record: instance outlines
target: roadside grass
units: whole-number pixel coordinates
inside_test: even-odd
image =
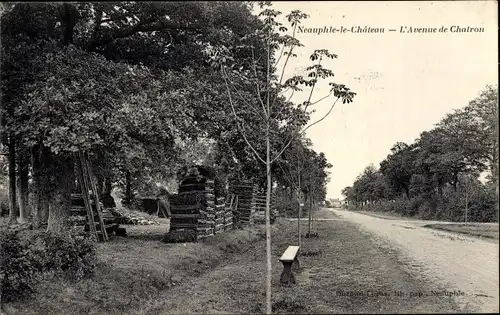
[[[167,231],[167,225],[162,225],[126,226],[128,237],[113,237],[108,243],[98,243],[99,266],[94,277],[77,282],[54,278],[42,282],[38,287],[35,296],[24,301],[6,304],[4,309],[7,314],[135,314],[158,303],[158,298],[161,293],[174,291],[184,283],[190,283],[201,275],[215,268],[234,254],[244,252],[260,238],[265,237],[265,231],[262,226],[233,230],[196,243],[167,244],[160,241]]]
[[[356,210],[348,210],[355,212],[375,217],[392,220],[410,220],[408,221],[415,220],[420,220],[419,218],[415,217],[405,216],[399,213],[395,212],[386,212],[376,211]]]
[[[167,244],[159,241],[166,231],[166,225],[149,226],[127,226],[128,237],[114,237],[110,242],[98,244],[100,263],[97,273],[93,278],[75,282],[55,278],[42,283],[34,297],[25,301],[7,304],[5,308],[6,314],[170,314],[265,313],[265,230],[262,224],[220,234],[199,243]],[[279,283],[282,266],[278,259],[287,246],[296,244],[296,223],[279,218],[273,226],[272,271],[273,313],[391,313],[452,312],[460,311],[451,299],[431,296],[409,297],[410,292],[427,292],[439,289],[411,275],[399,261],[397,253],[381,249],[368,234],[360,232],[355,226],[343,221],[315,221],[314,231],[318,233],[318,238],[303,238],[301,269],[295,272],[297,285],[283,288]],[[368,290],[385,293],[390,296],[366,296]],[[345,296],[345,292],[363,292],[364,296]],[[321,210],[317,215],[334,217],[333,213]],[[393,296],[396,289],[406,293],[404,297]]]
[[[493,239],[499,241],[499,227],[497,223],[496,225],[490,224],[486,225],[484,224],[477,224],[473,223],[467,224],[459,223],[455,224],[450,223],[446,224],[428,224],[423,226],[425,227],[440,230],[458,233],[472,236],[481,237]]]
[[[431,296],[430,291],[441,289],[421,278],[417,279],[400,260],[397,252],[378,247],[370,234],[361,233],[354,226],[342,221],[325,221],[315,224],[319,238],[303,239],[303,254],[300,258],[301,269],[295,272],[297,286],[283,287],[279,283],[282,266],[278,259],[287,246],[296,244],[296,222],[281,222],[278,230],[273,233],[273,266],[272,275],[273,313],[435,313],[463,311],[449,298]],[[161,302],[144,309],[140,314],[208,314],[265,313],[265,294],[264,283],[266,266],[265,261],[265,241],[261,238],[248,251],[235,257],[208,273],[201,275],[196,281],[184,284],[177,289],[163,292]],[[362,293],[362,296],[347,296],[349,292]],[[404,296],[396,296],[394,291],[402,291]],[[374,292],[372,297],[367,291]]]

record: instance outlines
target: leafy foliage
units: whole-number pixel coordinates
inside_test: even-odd
[[[344,196],[352,203],[358,206],[363,205],[375,208],[377,202],[382,203],[384,207],[412,215],[418,215],[425,218],[433,218],[453,220],[465,220],[465,208],[469,220],[488,221],[497,219],[495,204],[498,176],[498,155],[497,124],[496,117],[498,112],[497,87],[487,86],[485,90],[465,107],[448,114],[431,130],[422,132],[419,138],[412,144],[398,143],[391,149],[391,153],[380,164],[380,171],[370,166],[357,178],[352,187],[346,187],[343,191]],[[479,175],[487,173],[488,182],[483,183],[478,180]]]
[[[71,280],[78,280],[92,275],[96,267],[97,260],[95,242],[88,238],[71,233],[64,235],[59,235],[43,232],[17,231],[9,229],[0,231],[0,283],[3,302],[18,300],[25,298],[36,291],[36,285],[43,277],[49,273],[64,277]]]

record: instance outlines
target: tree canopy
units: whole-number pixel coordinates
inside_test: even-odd
[[[409,202],[410,212],[414,214],[420,211],[425,215],[454,219],[461,218],[465,204],[465,189],[472,185],[478,192],[470,202],[482,204],[472,218],[478,220],[494,220],[497,214],[494,207],[498,186],[498,112],[498,87],[487,86],[479,95],[467,105],[446,115],[433,129],[422,132],[417,140],[411,145],[400,142],[394,145],[386,159],[381,161],[379,170],[372,166],[367,168],[356,180],[351,187],[346,187],[342,192],[349,201],[358,205],[397,200],[403,197]],[[477,180],[481,175],[487,179],[484,184]]]

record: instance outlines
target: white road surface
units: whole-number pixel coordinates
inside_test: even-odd
[[[498,242],[476,238],[450,232],[439,231],[423,227],[426,221],[385,219],[339,209],[329,209],[343,219],[358,225],[359,229],[366,233],[370,233],[379,244],[399,253],[402,261],[413,275],[429,281],[435,286],[428,289],[427,295],[435,291],[445,290],[447,294],[454,294],[453,298],[465,310],[469,310],[473,312],[499,312],[499,247]],[[460,296],[462,291],[464,295]]]

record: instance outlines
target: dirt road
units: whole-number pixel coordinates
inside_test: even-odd
[[[339,209],[329,209],[335,214],[347,221],[357,224],[360,231],[364,233],[370,233],[380,246],[400,253],[401,261],[415,277],[431,280],[437,286],[429,289],[428,294],[433,294],[432,291],[439,291],[443,294],[450,294],[461,307],[472,309],[479,312],[499,312],[499,245],[495,241],[471,237],[448,232],[434,230],[423,227],[426,222],[417,220],[401,220],[381,218]]]

